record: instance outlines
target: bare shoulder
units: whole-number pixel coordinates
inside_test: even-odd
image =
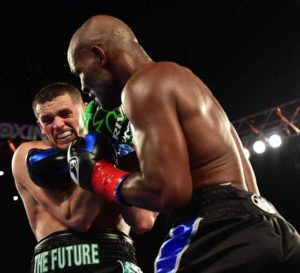
[[[122,97],[122,101],[126,113],[130,114],[130,108],[134,107],[136,111],[140,105],[141,111],[146,110],[154,110],[152,106],[156,106],[159,109],[163,108],[167,105],[171,107],[176,105],[176,102],[189,94],[189,96],[198,92],[202,92],[207,93],[208,89],[198,76],[195,75],[190,69],[173,62],[158,62],[156,63],[151,63],[146,65],[135,73],[130,79],[123,90]],[[152,109],[146,109],[148,105]]]
[[[17,157],[22,154],[26,153],[31,149],[35,148],[42,149],[46,149],[51,147],[51,145],[49,141],[45,140],[41,140],[39,141],[30,141],[21,143],[16,150],[14,154],[14,157]]]
[[[143,101],[147,102],[152,99],[159,98],[160,102],[164,96],[170,95],[170,92],[175,91],[174,87],[176,86],[177,79],[181,77],[180,75],[185,72],[185,68],[175,63],[169,62],[158,62],[156,63],[151,63],[146,65],[135,73],[129,80],[126,85],[123,91],[122,98],[123,102],[126,106],[126,101],[138,101],[140,105]]]
[[[148,97],[150,92],[152,96],[158,95],[160,97],[164,95],[169,95],[178,93],[182,93],[183,90],[187,90],[190,88],[203,89],[203,90],[207,89],[207,88],[200,78],[196,75],[188,68],[173,62],[155,62],[146,65],[135,73],[129,80],[126,85],[124,89],[123,96],[134,96],[138,95],[140,97],[144,95]]]
[[[155,86],[159,85],[167,81],[171,81],[176,80],[181,75],[188,73],[188,69],[173,62],[157,62],[146,65],[135,73],[128,82],[127,86],[130,88],[134,88],[138,87],[141,83],[150,87],[154,85]]]

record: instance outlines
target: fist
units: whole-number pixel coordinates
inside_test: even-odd
[[[109,144],[107,139],[102,135],[93,132],[88,134],[84,137],[78,137],[74,139],[69,147],[67,156],[69,165],[70,175],[74,183],[87,190],[92,191],[91,184],[91,178],[94,166],[98,160],[103,159],[110,161],[114,161],[116,157],[115,152],[111,145]]]

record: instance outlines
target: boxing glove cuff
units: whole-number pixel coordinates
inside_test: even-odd
[[[103,160],[99,160],[93,168],[92,175],[91,184],[93,192],[102,195],[107,201],[114,202],[126,205],[130,205],[122,198],[120,190],[122,185],[125,180],[129,175],[129,173],[121,170],[117,168],[111,163],[107,161]]]

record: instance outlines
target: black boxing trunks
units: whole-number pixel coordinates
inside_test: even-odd
[[[239,190],[229,185],[210,187],[196,191],[193,195],[192,200],[188,206],[170,216],[174,224],[160,250],[154,265],[156,273],[171,273],[175,272],[182,273],[245,273],[292,273],[300,272],[300,238],[297,232],[276,210],[265,198],[245,191]]]
[[[130,237],[122,233],[108,229],[97,229],[82,233],[69,230],[54,233],[41,240],[35,247],[31,265],[31,273],[38,273],[103,273],[117,272],[124,273],[140,273],[142,272],[136,264],[135,250],[132,241]]]

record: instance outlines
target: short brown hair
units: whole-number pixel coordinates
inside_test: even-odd
[[[82,97],[80,92],[78,88],[71,84],[62,82],[55,82],[57,83],[52,83],[44,87],[40,90],[37,93],[34,98],[32,102],[32,108],[35,115],[37,116],[36,109],[36,108],[38,104],[42,104],[55,98],[61,95],[68,94],[69,94],[71,98],[74,103],[79,104],[83,103]]]

